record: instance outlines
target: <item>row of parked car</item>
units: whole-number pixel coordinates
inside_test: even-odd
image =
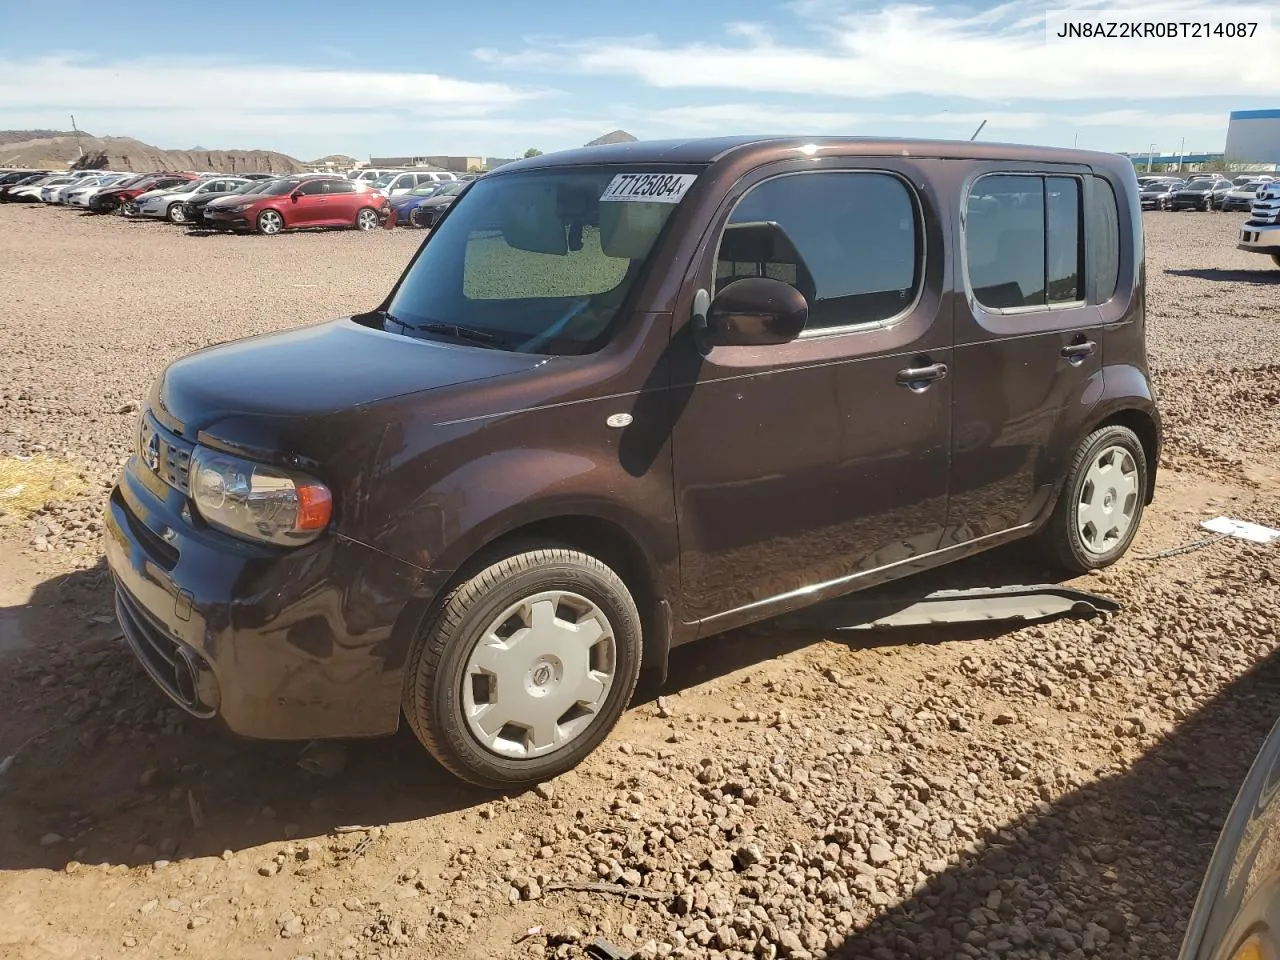
[[[1185,178],[1170,176],[1144,176],[1139,178],[1142,209],[1161,210],[1190,210],[1213,211],[1250,210],[1261,189],[1276,178],[1265,175],[1242,175],[1230,180],[1220,174],[1200,174]]]
[[[139,174],[109,171],[56,172],[44,170],[0,171],[0,202],[20,202],[79,207],[90,213],[115,213],[132,218],[157,218],[177,224],[274,235],[288,229],[308,227],[347,227],[363,230],[400,225],[431,229],[470,181],[431,173],[395,171],[351,171],[349,175],[320,173],[279,176],[261,173],[230,175],[208,172],[166,172]]]

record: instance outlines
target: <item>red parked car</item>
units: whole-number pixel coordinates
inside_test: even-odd
[[[187,173],[155,173],[131,181],[128,186],[101,191],[90,199],[89,209],[94,213],[114,213],[126,202],[148,191],[174,186],[198,179],[197,174]]]
[[[261,192],[207,207],[204,215],[206,223],[214,228],[255,231],[272,236],[286,229],[301,227],[351,227],[362,230],[374,229],[385,222],[391,211],[388,199],[365,184],[338,177],[311,177],[307,178],[284,178]]]

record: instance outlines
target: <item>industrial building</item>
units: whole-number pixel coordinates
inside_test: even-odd
[[[1257,163],[1280,164],[1280,109],[1263,109],[1234,111],[1230,114],[1225,151],[1229,163]]]

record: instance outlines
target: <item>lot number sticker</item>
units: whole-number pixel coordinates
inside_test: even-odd
[[[646,174],[628,173],[615,176],[599,199],[603,202],[614,202],[633,201],[674,204],[679,202],[697,178],[697,174],[668,174],[654,173]]]

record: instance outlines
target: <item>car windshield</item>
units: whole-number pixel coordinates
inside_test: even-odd
[[[289,180],[282,180],[280,181],[270,181],[262,193],[266,195],[277,196],[288,194],[301,185],[301,181]]]
[[[375,179],[373,182],[376,187],[382,187],[387,185],[394,179],[400,175],[397,173],[385,173]]]
[[[439,192],[441,188],[441,184],[437,183],[429,183],[415,188],[414,190],[410,191],[410,195],[421,197],[429,197]]]
[[[432,234],[407,272],[389,307],[389,320],[466,341],[492,340],[492,345],[519,352],[546,354],[588,353],[602,345],[662,231],[694,177],[649,169],[640,175],[614,166],[540,171],[497,176],[475,183]]]
[[[441,185],[437,195],[440,196],[453,196],[458,194],[462,189],[468,185],[467,182],[450,181]]]
[[[261,193],[276,182],[275,180],[252,180],[238,186],[230,192],[234,194],[245,195]]]

